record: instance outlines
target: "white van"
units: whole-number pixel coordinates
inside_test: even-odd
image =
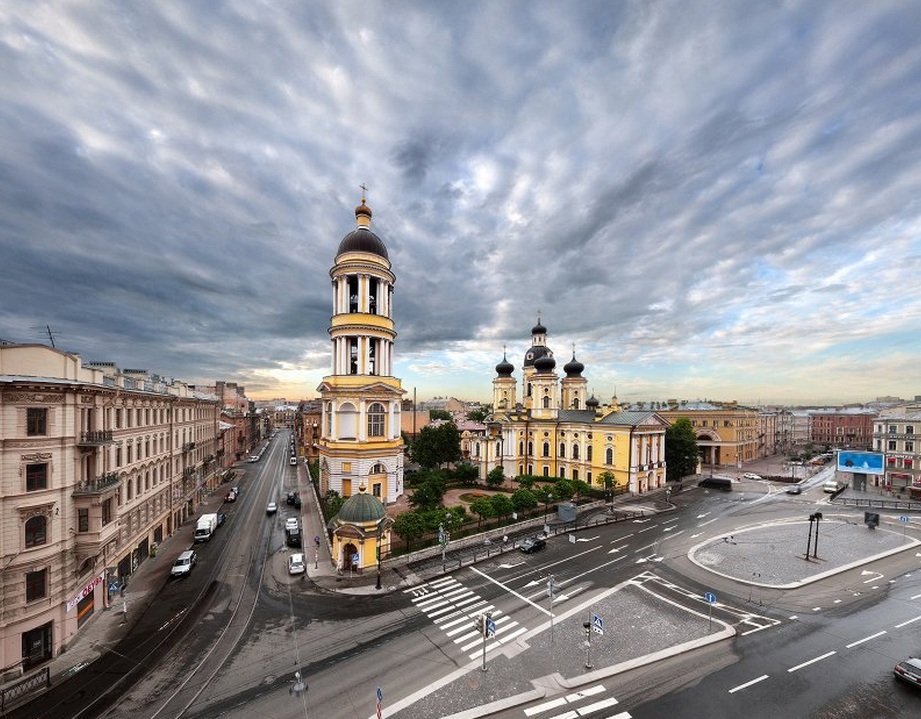
[[[843,488],[841,484],[836,480],[832,479],[824,482],[823,487],[823,491],[826,493],[834,493],[838,491]]]
[[[289,463],[292,466],[297,466],[297,460],[296,456],[292,455],[290,458]]]

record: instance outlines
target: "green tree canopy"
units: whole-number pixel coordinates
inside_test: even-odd
[[[493,487],[499,487],[504,483],[505,479],[504,471],[502,466],[496,466],[487,474],[486,481],[488,486]]]
[[[509,516],[514,510],[514,506],[512,501],[508,495],[501,493],[497,493],[491,497],[490,503],[491,501],[493,515],[501,520]]]
[[[477,515],[478,519],[478,529],[483,519],[493,516],[493,505],[490,498],[485,496],[478,496],[470,503],[470,511]]]
[[[483,405],[469,411],[466,416],[468,420],[483,423],[491,412],[491,406],[487,405]]]
[[[460,447],[461,435],[453,421],[437,425],[429,425],[423,428],[411,448],[412,459],[422,467],[429,469],[442,466],[446,464],[459,461],[462,457]]]
[[[511,500],[516,511],[523,512],[532,510],[538,506],[538,499],[534,492],[527,488],[521,487],[512,494]]]
[[[426,530],[426,524],[424,519],[420,513],[416,511],[408,511],[400,514],[395,518],[392,529],[397,535],[401,537],[409,548],[412,542],[422,536]]]
[[[429,416],[431,420],[439,420],[454,421],[451,413],[446,410],[440,409],[433,409],[429,411]]]
[[[477,483],[478,475],[478,468],[474,465],[468,462],[462,462],[455,467],[453,474],[454,479],[465,485],[470,486]]]
[[[698,445],[695,431],[690,419],[686,417],[680,417],[666,429],[665,438],[665,453],[667,481],[680,481],[683,477],[696,474],[698,463]]]
[[[428,474],[426,478],[420,482],[414,485],[413,492],[409,499],[410,505],[415,508],[430,509],[441,505],[446,488],[446,483],[443,473],[433,472]]]

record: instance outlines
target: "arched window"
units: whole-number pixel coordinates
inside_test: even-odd
[[[528,456],[534,455],[533,454],[533,444],[530,440],[528,443]]]
[[[559,474],[560,478],[565,478],[566,474],[566,468],[564,467],[560,467],[559,470]]]
[[[386,470],[385,466],[381,463],[376,463],[370,470],[369,474],[371,475],[382,474],[386,474]]]
[[[519,441],[518,448],[518,453],[519,455],[524,454],[524,445],[522,441]]]
[[[338,438],[343,439],[355,439],[357,435],[357,410],[353,404],[346,402],[339,407],[338,412]]]
[[[605,451],[605,464],[609,465],[613,465],[613,449],[608,447]]]
[[[590,462],[591,462],[593,458],[593,454],[592,447],[590,444],[587,448],[586,453],[586,460]]]
[[[566,443],[560,442],[559,449],[559,457],[564,459],[566,455],[565,444]]]
[[[575,397],[572,402],[573,408],[577,410],[580,409],[580,401],[578,397]]]
[[[549,442],[544,442],[542,446],[542,456],[545,457],[549,457],[550,455],[550,446]]]
[[[25,546],[28,548],[43,545],[47,543],[47,518],[43,516],[35,516],[27,520],[25,524]]]
[[[578,460],[580,456],[580,452],[579,445],[577,444],[573,444],[572,449],[572,457],[574,460]]]
[[[574,468],[572,474],[572,479],[576,482],[579,478],[579,473],[578,469]]]
[[[545,395],[542,400],[542,407],[546,409],[550,408],[550,397],[547,395]]]
[[[379,403],[374,403],[369,406],[367,418],[368,432],[368,437],[384,437],[385,417],[386,413],[383,404]]]

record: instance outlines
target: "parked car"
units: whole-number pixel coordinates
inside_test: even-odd
[[[755,473],[749,472],[747,472],[743,474],[744,479],[755,480],[761,480],[762,478],[761,476]]]
[[[298,497],[298,492],[294,491],[287,493],[286,498],[286,504],[293,505]]]
[[[187,576],[196,562],[197,558],[196,553],[192,550],[186,550],[179,555],[175,561],[171,569],[170,574],[171,578],[182,578]]]
[[[217,524],[218,526],[222,526],[226,521],[226,514],[222,512],[218,512],[217,515]]]
[[[530,554],[541,550],[546,547],[546,541],[540,537],[526,538],[521,544],[519,548],[521,552]]]
[[[290,517],[286,519],[285,526],[285,530],[295,529],[299,529],[299,523],[298,518],[294,517]]]
[[[301,533],[299,529],[287,529],[285,535],[286,533],[286,542],[287,546],[292,547],[300,547],[302,543],[301,537]]]
[[[832,479],[824,482],[823,485],[823,491],[827,493],[835,493],[842,489],[842,485],[836,480]]]
[[[786,491],[787,494],[794,495],[798,495],[802,493],[802,488],[798,483],[789,487]]]
[[[261,456],[255,455],[251,455],[247,457],[247,462],[252,463],[259,461],[260,457]]]
[[[225,501],[228,502],[235,502],[237,497],[236,493],[232,490],[225,495]]]
[[[893,668],[894,676],[916,687],[921,687],[921,658],[911,657],[899,663]]]
[[[278,507],[276,502],[269,502],[266,507],[266,511],[267,515],[274,515],[277,511]]]
[[[296,553],[289,556],[288,561],[288,569],[289,575],[303,574],[306,570],[305,559],[303,554],[299,553]]]

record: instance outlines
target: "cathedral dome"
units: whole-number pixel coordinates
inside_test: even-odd
[[[552,372],[556,366],[556,362],[551,353],[543,355],[534,361],[534,367],[537,372],[542,373]]]
[[[495,370],[498,376],[503,377],[510,377],[514,370],[514,365],[508,361],[504,352],[502,361],[496,365]]]
[[[566,363],[563,368],[564,371],[568,377],[576,377],[580,376],[584,369],[584,365],[576,359],[574,352],[573,354],[572,360]]]
[[[371,209],[366,205],[364,196],[362,197],[361,204],[355,208],[355,216],[358,227],[343,238],[338,248],[337,255],[349,252],[360,252],[374,254],[389,260],[387,249],[383,242],[370,228],[372,213]]]
[[[386,516],[386,510],[380,500],[364,491],[363,486],[358,494],[351,496],[343,503],[337,516],[340,523],[359,524],[376,522]]]
[[[599,405],[599,401],[592,395],[586,402],[586,407],[592,409],[597,409]]]
[[[547,329],[541,322],[538,318],[538,323],[533,327],[531,331],[532,335],[538,335],[547,333]]]

